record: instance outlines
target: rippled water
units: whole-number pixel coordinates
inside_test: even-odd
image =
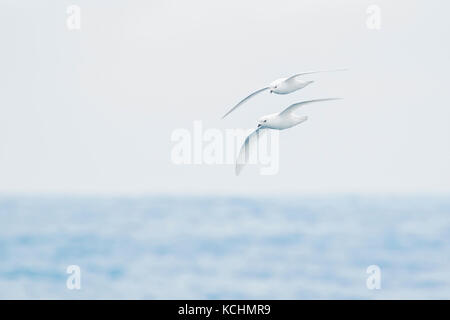
[[[450,298],[450,197],[385,197],[337,196],[332,197],[295,197],[280,199],[197,197],[95,198],[87,197],[0,197],[0,298],[52,298],[75,299],[85,298],[208,299],[265,299],[382,298]],[[81,269],[81,290],[68,290],[66,286],[66,267],[77,264]],[[381,290],[369,290],[366,286],[368,265],[378,265],[381,269]]]

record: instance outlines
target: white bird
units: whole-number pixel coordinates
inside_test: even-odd
[[[242,100],[225,114],[222,119],[232,112],[241,105],[251,98],[258,94],[267,90],[271,93],[280,94],[288,94],[303,88],[315,81],[302,81],[297,78],[304,75],[324,72],[343,71],[347,69],[338,69],[334,70],[331,70],[311,71],[299,73],[289,77],[285,78],[281,78],[274,81],[268,86],[258,90],[254,92]]]
[[[299,102],[291,105],[282,111],[281,112],[264,116],[259,119],[257,127],[246,139],[241,148],[236,162],[235,173],[239,175],[246,162],[248,155],[250,143],[256,140],[262,130],[267,129],[283,130],[297,125],[307,120],[308,116],[299,116],[294,113],[295,110],[304,105],[311,103],[342,99],[340,98],[325,98]]]

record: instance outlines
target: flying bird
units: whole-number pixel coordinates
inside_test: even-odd
[[[249,147],[259,136],[259,134],[267,129],[282,130],[290,128],[299,124],[307,120],[308,116],[299,116],[294,113],[298,108],[307,104],[326,101],[337,100],[342,98],[325,98],[323,99],[318,99],[299,102],[291,105],[282,111],[281,112],[268,115],[261,117],[258,121],[257,128],[247,137],[240,150],[236,163],[235,170],[235,174],[239,175],[243,168],[248,157]]]
[[[315,81],[302,81],[297,78],[304,75],[326,72],[343,71],[347,69],[337,69],[335,70],[331,70],[311,71],[299,73],[289,77],[285,78],[281,78],[274,81],[268,86],[258,90],[252,93],[248,96],[242,100],[225,114],[222,118],[224,118],[240,106],[251,98],[265,91],[269,90],[270,93],[281,94],[288,94],[301,89],[305,87],[314,82]]]

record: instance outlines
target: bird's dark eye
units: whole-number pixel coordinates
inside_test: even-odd
[[[267,122],[267,120],[262,121],[265,122]]]

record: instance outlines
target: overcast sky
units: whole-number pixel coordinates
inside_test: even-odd
[[[447,1],[260,1],[106,1],[44,1],[2,0],[0,6],[0,31],[2,42],[0,54],[0,191],[8,193],[123,193],[130,194],[195,192],[222,194],[332,192],[450,192],[450,98],[449,79],[450,36],[449,5]],[[309,116],[307,123],[280,133],[280,166],[278,175],[261,176],[257,168],[251,165],[240,177],[235,177],[233,165],[176,165],[171,162],[172,132],[178,128],[193,130],[193,120],[201,120],[204,128],[252,128],[260,116],[277,111],[306,98],[344,97],[338,102],[309,106],[298,112]],[[307,70],[340,68],[348,67],[350,71],[310,76],[317,82],[302,90],[286,96],[264,95],[256,97],[226,119],[220,120],[224,112],[249,93],[278,78]],[[76,3],[81,9],[81,29],[69,31],[66,25],[67,7]],[[371,30],[366,26],[367,6],[377,4],[381,10],[381,30]]]

